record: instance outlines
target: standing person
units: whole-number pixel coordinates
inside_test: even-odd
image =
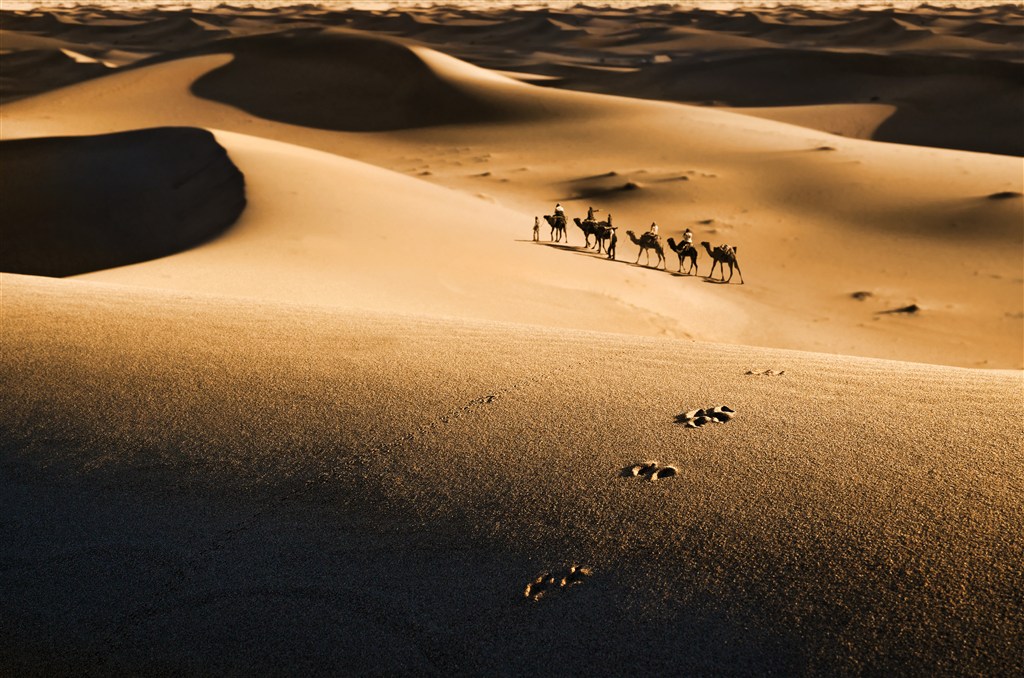
[[[607,250],[608,258],[615,261],[616,255],[617,236],[616,231],[617,229],[613,227],[609,227],[610,231],[610,235],[608,243]]]
[[[539,217],[535,216],[535,222],[533,228],[533,241],[539,241],[540,237],[539,236]]]

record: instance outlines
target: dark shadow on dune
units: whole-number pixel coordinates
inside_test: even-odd
[[[557,242],[545,241],[541,240],[539,244],[549,247],[569,252],[585,254],[591,252],[586,249],[585,250],[583,245],[576,246]]]
[[[626,182],[612,187],[584,188],[573,194],[560,198],[566,201],[591,199],[601,197],[607,197],[622,193],[627,193],[632,191],[636,191],[642,188],[641,184],[631,181]]]
[[[381,131],[496,120],[507,116],[507,111],[443,79],[406,46],[384,38],[363,36],[338,30],[304,29],[221,41],[201,50],[207,53],[233,53],[234,61],[197,79],[191,90],[198,96],[228,104],[267,119],[314,128],[342,131]]]
[[[37,50],[24,50],[3,55],[3,76],[0,80],[0,103],[4,104],[45,91],[108,74],[111,70],[100,63],[81,63],[57,49],[39,49]]]
[[[0,250],[0,271],[35,275],[66,276],[135,263],[185,250],[220,234],[237,219],[246,205],[244,177],[209,131],[195,128],[155,128],[97,136],[37,138],[2,142],[0,170],[0,221],[3,225],[3,246]]]
[[[801,49],[764,49],[685,57],[666,63],[646,65],[632,73],[578,73],[559,85],[563,87],[645,98],[656,92],[659,99],[693,102],[711,101],[737,107],[796,106],[841,103],[881,103],[895,106],[896,112],[881,124],[872,138],[881,141],[1012,155],[1024,155],[1024,137],[1021,133],[1021,122],[1024,118],[1024,99],[1020,96],[1024,73],[1019,63],[995,58],[970,58],[946,55],[856,53]]]

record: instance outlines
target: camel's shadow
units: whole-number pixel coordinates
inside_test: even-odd
[[[564,243],[547,241],[548,242],[540,242],[539,244],[564,251],[575,253],[587,253],[579,247]]]
[[[647,264],[643,264],[636,262],[631,262],[627,260],[623,260],[615,259],[616,262],[625,264],[629,266],[643,269],[648,270],[663,272],[669,272],[665,269],[661,268],[657,266],[652,266]]]
[[[583,255],[587,255],[598,258],[607,259],[607,254],[594,250],[583,245],[570,245],[562,243],[547,241],[540,241],[539,244],[565,251]],[[521,242],[531,242],[523,240]]]
[[[714,279],[695,273],[684,273],[625,259],[616,258],[609,261],[641,269],[668,273],[671,277],[699,279],[706,283],[720,285],[732,284],[727,280]],[[571,245],[560,242],[554,242],[547,240],[536,241],[517,238],[516,242],[531,243],[594,258],[609,260],[607,254],[591,249],[584,245]]]

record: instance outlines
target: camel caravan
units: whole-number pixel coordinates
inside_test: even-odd
[[[600,221],[595,217],[595,208],[589,207],[586,219],[574,218],[573,222],[584,234],[586,247],[606,255],[608,259],[616,260],[617,228],[612,222],[612,215],[608,214],[606,220]],[[736,254],[737,248],[723,243],[712,248],[708,241],[701,241],[701,245],[712,260],[711,269],[706,278],[714,281],[714,269],[719,266],[721,277],[720,282],[726,283],[731,282],[734,272],[740,275],[740,285],[744,282]],[[652,223],[650,229],[638,236],[633,230],[627,230],[626,235],[640,249],[635,263],[639,264],[640,257],[646,255],[646,265],[650,266],[651,252],[658,257],[653,267],[667,270],[664,247],[661,242],[657,223]],[[678,243],[671,237],[667,239],[668,247],[677,255],[679,264],[678,272],[685,275],[698,275],[698,249],[694,244],[692,231],[688,227]],[[554,214],[543,217],[550,227],[550,241],[556,243],[564,242],[568,246],[567,218],[563,207],[559,203],[555,205]],[[533,240],[540,241],[540,217],[535,217]],[[724,269],[728,264],[730,272],[727,280]],[[682,269],[687,262],[686,272]]]

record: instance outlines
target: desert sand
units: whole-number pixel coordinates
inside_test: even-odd
[[[1020,3],[988,7],[687,9],[669,6],[240,7],[195,3],[190,7],[28,7],[0,12],[2,395],[0,399],[0,668],[8,674],[274,673],[450,675],[795,674],[1010,675],[1024,671],[1024,269],[1022,38]],[[577,225],[558,243],[543,220],[558,201],[580,219],[591,205],[618,227],[617,260],[587,248]],[[724,285],[701,246],[695,275],[684,275],[667,243],[691,228],[698,243],[734,245],[740,270]],[[629,240],[655,222],[665,243],[663,271]],[[685,412],[722,405],[736,412],[729,420],[689,428]]]

